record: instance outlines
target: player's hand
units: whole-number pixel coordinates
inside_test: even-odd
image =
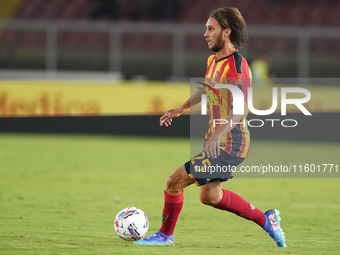
[[[181,114],[180,110],[176,109],[174,109],[167,111],[160,119],[160,126],[163,126],[163,124],[167,127],[171,125],[172,119],[180,116]]]
[[[207,155],[208,158],[217,158],[220,154],[220,148],[219,146],[220,142],[220,138],[218,136],[214,136],[214,133],[212,136],[206,143],[203,150]]]

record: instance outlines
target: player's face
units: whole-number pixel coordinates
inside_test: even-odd
[[[225,40],[223,38],[223,31],[221,27],[217,21],[213,18],[209,18],[206,24],[206,31],[204,35],[205,39],[207,40],[209,49],[215,52],[219,52],[223,48],[225,44]]]

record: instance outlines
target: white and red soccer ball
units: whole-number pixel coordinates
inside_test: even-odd
[[[148,219],[146,215],[143,211],[138,208],[134,207],[128,207],[121,210],[116,216],[114,222],[114,226],[115,230],[119,237],[125,240],[129,241],[133,241],[138,240],[144,237],[148,231],[149,223]]]

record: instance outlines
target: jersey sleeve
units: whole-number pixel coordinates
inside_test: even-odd
[[[233,64],[234,64],[232,68],[230,68],[230,72],[228,74],[228,82],[229,84],[237,86],[242,92],[244,96],[244,102],[247,107],[248,97],[248,90],[251,86],[252,81],[251,80],[252,78],[251,71],[246,60],[242,57],[238,57],[240,58],[236,58]],[[230,96],[232,99],[232,95],[230,92]]]
[[[207,69],[212,65],[212,61],[215,59],[215,55],[210,55],[207,61]]]

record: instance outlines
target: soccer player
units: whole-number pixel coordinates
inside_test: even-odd
[[[248,156],[250,141],[249,130],[241,123],[245,120],[247,113],[247,88],[251,86],[251,73],[247,61],[238,53],[238,48],[247,42],[247,29],[245,21],[238,9],[231,7],[223,7],[212,11],[206,25],[204,36],[208,44],[209,49],[216,53],[208,58],[205,81],[195,93],[182,105],[178,108],[167,111],[160,119],[160,126],[170,126],[173,118],[179,117],[185,110],[200,102],[203,94],[209,95],[207,106],[209,113],[209,128],[205,138],[206,142],[201,153],[177,169],[167,180],[164,195],[164,204],[161,228],[154,234],[134,243],[144,245],[169,245],[174,244],[173,232],[183,205],[183,189],[195,182],[200,188],[200,201],[205,204],[221,210],[228,211],[254,222],[266,231],[274,240],[279,247],[286,247],[284,234],[280,226],[279,210],[273,209],[263,212],[252,205],[240,196],[233,192],[222,188],[222,183],[233,177],[230,171],[223,175],[216,178],[199,178],[193,176],[192,171],[197,166],[218,164],[231,167],[236,167]],[[245,102],[245,115],[237,115],[233,113],[232,93],[226,89],[216,90],[215,84],[226,84],[226,82],[237,87],[243,91]],[[214,119],[227,119],[227,123],[214,125]]]

